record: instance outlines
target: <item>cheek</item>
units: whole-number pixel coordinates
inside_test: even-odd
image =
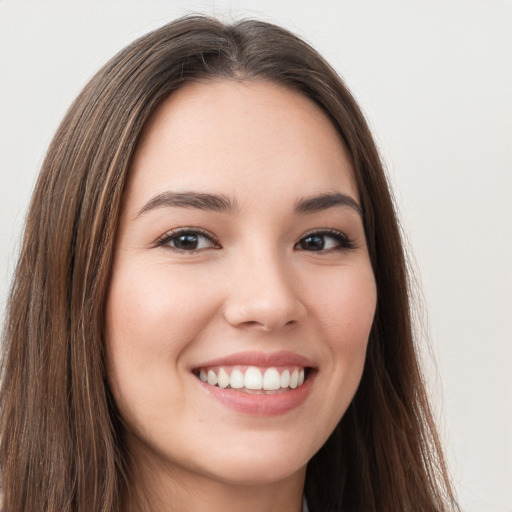
[[[182,385],[177,372],[181,354],[204,327],[215,310],[215,298],[209,293],[197,293],[197,282],[190,280],[186,274],[171,273],[164,265],[125,265],[114,273],[109,292],[106,310],[106,339],[107,367],[110,384],[119,407],[129,416],[125,408],[149,411],[152,397],[158,397],[158,390],[179,389]]]
[[[316,330],[317,347],[321,354],[322,363],[317,379],[322,391],[322,400],[314,414],[317,419],[316,426],[319,443],[325,442],[347,410],[359,386],[366,358],[366,350],[376,308],[376,285],[370,263],[349,267],[339,268],[325,276],[318,274],[315,286],[311,285],[309,289],[309,307]]]
[[[377,299],[376,286],[372,270],[369,264],[340,272],[324,282],[322,286],[317,286],[312,293],[311,307],[314,311],[320,325],[333,350],[341,350],[348,355],[361,353],[365,351],[375,312]]]
[[[324,283],[323,290],[317,288],[312,300],[316,318],[324,340],[324,348],[330,361],[327,373],[333,385],[328,391],[333,402],[337,404],[337,413],[336,423],[345,411],[353,397],[359,385],[365,362],[368,340],[374,317],[377,297],[375,280],[369,263],[352,271],[340,272]]]
[[[110,290],[107,306],[107,330],[110,343],[139,348],[147,356],[155,356],[157,352],[170,353],[178,353],[207,318],[211,309],[215,307],[214,298],[209,292],[198,293],[197,282],[189,279],[186,273],[172,273],[164,266],[157,265],[148,267],[142,265],[135,268],[128,267],[115,274]]]

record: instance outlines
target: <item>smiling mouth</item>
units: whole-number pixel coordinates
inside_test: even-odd
[[[310,368],[299,366],[273,367],[262,368],[254,366],[215,366],[217,367],[200,368],[193,372],[201,381],[213,387],[232,390],[251,394],[275,394],[290,391],[301,387],[307,379],[310,372]]]

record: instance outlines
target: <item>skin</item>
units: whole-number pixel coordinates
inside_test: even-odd
[[[300,214],[294,210],[299,199],[336,192],[359,201],[351,165],[338,133],[323,112],[306,97],[275,84],[264,82],[209,81],[185,86],[165,101],[149,121],[135,154],[123,205],[107,306],[107,365],[112,392],[128,430],[127,441],[139,490],[143,488],[155,510],[205,511],[300,511],[306,464],[324,443],[350,404],[360,381],[376,303],[376,290],[360,213],[352,206],[340,205]],[[315,363],[315,377],[305,402],[281,415],[244,414],[213,399],[192,371],[206,361],[247,351],[266,354],[286,350],[307,357]],[[237,204],[234,211],[212,211],[199,208],[162,205],[152,208],[146,206],[155,196],[170,191],[221,194]],[[214,241],[200,237],[197,250],[176,249],[176,237],[163,246],[158,243],[168,232],[182,227],[206,230]],[[325,250],[314,251],[300,243],[308,233],[327,229],[339,231],[351,240],[353,248],[343,248],[333,236],[321,235]]]

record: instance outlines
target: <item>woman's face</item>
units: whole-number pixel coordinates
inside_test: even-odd
[[[107,358],[109,379],[118,408],[128,428],[128,445],[137,460],[147,454],[179,479],[191,474],[226,483],[266,483],[304,475],[305,465],[326,440],[350,404],[359,384],[376,303],[376,289],[366,244],[353,171],[340,137],[326,116],[309,98],[269,82],[214,81],[185,86],[162,104],[149,123],[137,148],[123,204],[107,306]]]

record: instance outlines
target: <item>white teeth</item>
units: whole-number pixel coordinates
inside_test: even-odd
[[[298,382],[299,373],[297,369],[294,369],[290,377],[290,382],[289,386],[293,389],[297,388]]]
[[[208,384],[212,385],[216,385],[218,382],[217,376],[213,370],[209,370],[207,376],[207,380]]]
[[[274,368],[268,368],[265,372],[263,378],[263,390],[275,390],[280,389],[281,385],[279,372]]]
[[[263,385],[263,379],[261,373],[259,369],[251,366],[252,367],[248,367],[245,373],[244,386],[247,389],[254,390],[258,390],[262,389]]]
[[[281,388],[285,388],[289,387],[290,379],[290,373],[288,369],[285,369],[281,375],[280,382],[280,386]]]
[[[263,372],[257,367],[253,366],[249,366],[244,373],[239,368],[234,368],[229,375],[224,367],[218,367],[217,370],[211,369],[208,370],[200,369],[198,376],[201,381],[207,383],[212,386],[217,386],[223,389],[229,387],[247,392],[256,392],[261,391],[276,392],[287,389],[295,389],[303,384],[305,379],[305,368],[284,369],[280,373],[277,368],[272,367],[268,368]]]
[[[296,385],[300,386],[304,383],[305,375],[304,368],[300,369],[298,379],[298,384]],[[220,378],[220,375],[219,376]]]
[[[220,388],[226,388],[230,383],[230,378],[226,371],[225,372],[224,368],[220,368],[218,376],[218,384]]]
[[[234,369],[231,373],[230,380],[230,384],[231,388],[236,389],[240,389],[244,387],[244,374],[239,370],[238,369]]]

